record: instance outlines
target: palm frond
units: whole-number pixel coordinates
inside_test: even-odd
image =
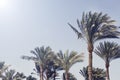
[[[82,38],[82,34],[75,28],[69,23],[68,24],[73,30],[77,35],[79,40],[80,37],[81,38]],[[78,23],[79,23],[79,22],[78,21]]]
[[[53,57],[54,57],[54,53],[50,47],[49,46],[45,48],[44,47],[44,46],[40,47],[37,47],[33,50],[30,51],[31,53],[35,55],[36,56],[23,56],[20,58],[28,60],[32,60],[36,62],[36,61],[42,64],[46,62],[48,58],[49,59]]]
[[[69,72],[68,74],[69,80],[77,80],[75,76],[71,73]],[[63,73],[63,80],[67,80],[65,78],[65,73]]]
[[[120,31],[118,31],[118,28],[120,27],[113,25],[113,22],[115,22],[115,20],[113,20],[106,14],[101,13],[103,12],[98,13],[96,12],[92,13],[91,11],[87,13],[83,13],[82,17],[81,22],[77,19],[77,21],[78,27],[80,31],[79,31],[69,23],[68,23],[69,25],[73,30],[77,34],[78,38],[84,38],[87,42],[94,43],[94,42],[102,39],[111,38],[118,38],[120,35]]]
[[[93,80],[105,80],[106,75],[104,70],[99,68],[93,68],[92,71],[92,76]],[[88,80],[88,67],[83,67],[82,71],[81,69],[79,73],[86,79],[84,80]]]
[[[0,69],[2,69],[5,63],[6,62],[0,62]]]
[[[76,61],[81,62],[83,61],[84,56],[83,55],[85,54],[76,54],[76,55],[70,58],[69,61],[71,64],[74,63],[76,63]]]
[[[14,73],[15,75],[15,70],[10,70],[6,72],[5,71],[5,75],[8,80],[11,79],[13,79]]]
[[[84,80],[88,80],[88,67],[83,67],[82,71],[81,69],[79,73],[86,79]]]
[[[99,56],[105,61],[108,60],[109,62],[115,59],[120,58],[120,47],[117,43],[113,42],[103,42],[105,43],[100,43],[98,47],[97,46],[97,50],[96,48],[94,52]]]
[[[78,54],[77,52],[73,51],[69,52],[68,49],[64,54],[61,50],[58,54],[57,53],[58,57],[57,59],[59,59],[55,61],[59,61],[59,65],[65,70],[67,69],[68,71],[75,63],[80,62],[84,61],[83,60],[83,54]]]
[[[64,58],[62,51],[60,50],[58,54],[57,52],[57,56],[62,59]]]
[[[36,62],[38,62],[38,59],[32,56],[31,57],[27,56],[23,56],[20,58],[27,60],[32,60]]]
[[[33,50],[32,50],[29,52],[33,54],[37,57],[39,57],[37,53]]]
[[[103,25],[103,27],[102,28],[98,30],[97,35],[95,34],[96,37],[95,41],[107,38],[119,38],[120,34],[120,32],[116,30],[118,29],[117,26],[111,25]]]

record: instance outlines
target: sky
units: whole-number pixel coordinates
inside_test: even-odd
[[[49,46],[51,47],[53,51],[57,52],[61,49],[64,53],[68,48],[70,51],[74,50],[78,52],[79,53],[84,53],[85,57],[84,62],[76,64],[70,69],[70,72],[72,72],[78,80],[84,80],[84,79],[79,73],[80,69],[81,69],[85,66],[87,66],[88,60],[87,43],[83,40],[78,40],[76,35],[68,25],[68,22],[77,27],[76,19],[82,20],[81,19],[82,13],[91,11],[94,12],[102,12],[105,14],[107,13],[111,18],[112,19],[116,20],[115,26],[116,25],[120,26],[120,10],[119,5],[120,1],[118,0],[0,0],[0,61],[5,61],[7,65],[11,65],[10,69],[15,69],[16,71],[23,72],[27,75],[28,75],[32,72],[34,67],[34,63],[31,61],[22,60],[20,57],[23,55],[27,55],[32,56],[32,55],[29,50],[34,50],[35,46],[36,47],[46,46],[45,47]],[[110,67],[110,76],[111,80],[118,80],[120,72],[119,68],[120,66],[120,59],[119,59],[112,61]],[[95,67],[99,67],[105,69],[104,65],[104,61],[94,54],[93,65]],[[120,40],[113,40],[111,41],[115,41],[119,44],[120,44]],[[94,44],[97,45],[98,43]]]

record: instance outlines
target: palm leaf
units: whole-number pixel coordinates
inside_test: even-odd
[[[105,80],[106,75],[104,70],[99,68],[93,68],[92,71],[92,76],[93,80]],[[83,67],[82,71],[81,69],[79,73],[86,79],[84,80],[88,80],[88,67]]]
[[[116,22],[110,18],[111,17],[106,14],[102,14],[102,12],[98,13],[97,12],[91,13],[93,12],[89,12],[85,14],[84,12],[82,16],[81,23],[77,18],[77,21],[78,27],[80,31],[79,31],[69,23],[68,24],[73,30],[76,34],[77,34],[78,38],[84,38],[87,42],[94,43],[94,42],[102,39],[111,38],[118,38],[119,35],[120,37],[120,32],[118,30],[118,26],[114,26],[113,23],[114,22]]]
[[[5,63],[6,62],[0,62],[0,69],[2,69]]]
[[[65,70],[67,69],[68,70],[75,64],[78,62],[82,62],[83,60],[83,54],[78,54],[77,52],[73,51],[69,52],[68,49],[64,54],[61,50],[57,55],[57,60],[56,60],[61,67]]]
[[[78,36],[78,40],[80,38],[82,38],[82,34],[75,28],[69,23],[68,24]]]
[[[115,59],[120,58],[120,47],[117,43],[113,42],[103,42],[105,43],[100,43],[98,47],[97,46],[97,50],[96,48],[94,52],[99,56],[105,61],[108,60],[109,62]]]

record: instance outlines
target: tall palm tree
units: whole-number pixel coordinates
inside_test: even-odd
[[[99,68],[93,68],[92,74],[94,74],[92,76],[93,80],[105,80],[106,75],[104,70]],[[88,67],[83,67],[82,71],[81,69],[79,73],[86,79],[84,80],[88,80]]]
[[[117,30],[118,27],[111,24],[116,21],[110,19],[110,17],[106,14],[103,15],[102,13],[96,13],[98,12],[93,13],[89,12],[90,13],[83,13],[82,18],[82,19],[80,22],[77,18],[77,22],[79,30],[78,30],[69,23],[67,24],[75,31],[76,35],[77,33],[78,39],[81,38],[85,39],[85,41],[86,41],[88,45],[89,59],[88,63],[89,65],[88,69],[90,70],[88,70],[89,76],[89,80],[92,80],[92,54],[94,47],[94,43],[99,40],[107,38],[118,38],[118,35],[120,35],[120,32],[118,31]]]
[[[98,47],[97,46],[97,50],[96,48],[94,52],[105,61],[106,72],[106,76],[107,76],[106,80],[110,80],[109,74],[109,70],[110,62],[115,59],[120,58],[120,47],[117,43],[113,42],[103,42],[105,43],[100,43]]]
[[[72,51],[69,53],[68,49],[64,54],[61,50],[58,54],[57,52],[57,58],[56,62],[63,68],[64,71],[65,69],[65,79],[68,80],[69,80],[68,74],[70,69],[74,64],[78,62],[82,62],[83,60],[83,54],[78,54],[77,52],[73,51]]]
[[[38,47],[34,49],[36,50],[31,50],[31,53],[35,55],[33,56],[22,56],[22,59],[32,60],[36,63],[39,64],[40,69],[39,73],[40,71],[40,80],[41,80],[45,79],[43,77],[43,73],[45,69],[42,69],[47,65],[45,65],[48,59],[52,59],[50,58],[54,57],[54,54],[51,48],[49,47],[44,48],[44,46],[40,47],[41,48]]]

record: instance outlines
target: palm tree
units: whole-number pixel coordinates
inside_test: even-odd
[[[1,79],[4,80],[23,80],[26,76],[22,73],[17,72],[16,74],[15,70],[11,70],[13,69],[9,70],[6,70],[3,78]]]
[[[92,76],[93,80],[105,80],[106,75],[104,70],[99,68],[93,68],[92,71],[93,69],[92,74]],[[83,67],[82,71],[81,69],[79,73],[86,79],[84,80],[88,80],[88,67]]]
[[[39,73],[40,71],[40,80],[41,80],[45,79],[43,77],[43,73],[45,69],[42,69],[47,65],[45,65],[48,59],[52,59],[50,58],[54,57],[54,54],[51,48],[49,47],[44,48],[44,46],[40,47],[39,49],[39,47],[35,48],[35,52],[34,50],[31,50],[31,53],[35,55],[33,56],[22,56],[22,59],[32,60],[36,63],[39,64],[40,69]]]
[[[120,58],[120,47],[117,43],[113,42],[103,42],[105,43],[100,43],[98,47],[97,46],[97,50],[96,48],[94,52],[105,61],[106,73],[107,79],[105,80],[110,80],[109,74],[109,70],[110,62],[115,59]]]
[[[103,15],[102,13],[96,13],[98,12],[92,13],[90,12],[86,14],[84,13],[83,12],[81,23],[77,18],[77,22],[79,30],[78,30],[69,23],[67,24],[74,30],[78,37],[78,39],[81,38],[85,39],[85,41],[86,41],[88,45],[89,58],[88,65],[89,63],[88,67],[89,65],[88,70],[89,68],[88,72],[89,76],[89,80],[92,80],[92,54],[94,47],[94,43],[99,40],[107,38],[118,38],[118,35],[120,35],[120,32],[118,31],[117,30],[118,27],[111,24],[116,21],[110,19],[110,17],[106,14]]]
[[[68,80],[69,80],[68,74],[70,69],[74,64],[78,62],[82,62],[83,60],[83,54],[78,54],[77,52],[73,51],[72,51],[69,53],[68,49],[64,54],[61,50],[58,54],[57,52],[57,58],[56,62],[63,68],[64,71],[65,69],[65,79]]]

